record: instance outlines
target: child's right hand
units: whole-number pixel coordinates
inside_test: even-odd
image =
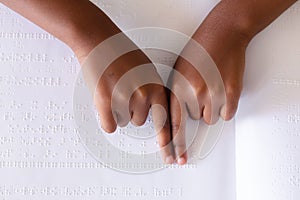
[[[93,94],[94,102],[100,118],[101,126],[106,132],[110,133],[115,132],[117,125],[124,127],[130,122],[136,126],[140,126],[144,124],[147,118],[150,107],[152,112],[155,130],[158,138],[158,143],[161,149],[162,157],[165,163],[170,164],[174,162],[173,151],[172,146],[170,129],[168,105],[166,92],[162,81],[155,67],[144,53],[136,47],[137,50],[131,51],[120,56],[107,66],[104,66],[102,61],[106,60],[114,54],[118,55],[118,49],[122,49],[122,42],[126,42],[123,47],[131,46],[135,46],[130,39],[123,35],[121,40],[108,45],[109,50],[105,48],[103,52],[98,51],[101,43],[86,57],[80,57],[80,61],[82,65],[83,74],[90,90]]]
[[[99,80],[93,87],[94,102],[100,118],[102,128],[107,132],[111,133],[115,131],[117,125],[124,126],[130,121],[135,125],[140,126],[144,123],[148,115],[149,109],[152,108],[153,119],[159,145],[161,149],[162,159],[167,163],[174,163],[172,142],[171,139],[168,105],[166,92],[161,79],[157,72],[155,67],[144,53],[140,50],[135,50],[119,57],[110,64],[104,72],[101,77],[94,77],[98,74],[88,72],[89,76],[84,78],[90,79]],[[107,15],[89,1],[81,0],[73,4],[67,4],[68,0],[61,1],[52,1],[47,6],[57,7],[61,9],[60,14],[51,13],[47,14],[54,18],[61,16],[66,20],[60,25],[54,22],[52,29],[47,29],[52,33],[56,30],[56,35],[72,49],[82,66],[89,55],[98,45],[112,36],[122,32],[110,19]],[[107,66],[88,66],[83,71],[101,70]],[[121,44],[117,43],[108,47],[111,52],[119,50]],[[127,80],[123,81],[120,88],[114,91],[114,87],[122,77],[127,77]],[[137,66],[146,64],[143,71],[137,70],[132,70]],[[81,11],[83,15],[73,14],[67,10]],[[126,43],[134,45],[132,41],[125,36],[123,38]],[[96,55],[97,59],[105,59],[107,55]],[[142,85],[146,78],[150,84]],[[131,69],[130,78],[126,75]],[[134,91],[131,97],[129,95],[130,91]],[[157,104],[162,106],[152,106]],[[66,34],[62,34],[65,30]],[[163,113],[161,108],[164,108]],[[63,21],[56,19],[60,22]]]

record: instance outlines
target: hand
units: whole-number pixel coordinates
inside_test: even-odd
[[[218,97],[222,97],[222,87],[209,85],[209,88],[204,80],[211,77],[203,77],[192,65],[182,58],[178,59],[175,65],[175,69],[183,75],[189,82],[191,87],[182,85],[177,76],[173,76],[173,91],[177,94],[183,93],[185,95],[177,95],[177,98],[171,93],[171,103],[170,107],[173,138],[178,138],[173,140],[175,153],[179,164],[184,164],[187,159],[185,143],[184,139],[186,112],[194,119],[200,119],[202,116],[206,123],[212,124],[217,120],[216,116],[219,115],[225,120],[230,120],[234,115],[237,109],[238,103],[242,88],[243,77],[245,61],[245,52],[248,45],[252,38],[274,20],[283,12],[293,4],[297,0],[263,0],[259,1],[235,0],[223,0],[211,11],[195,33],[192,38],[196,41],[207,51],[217,67],[223,80],[226,99],[224,105],[214,103]],[[194,51],[193,46],[188,43],[182,53],[186,55]],[[189,101],[195,97],[197,103]],[[204,56],[205,60],[208,57]]]
[[[98,45],[84,60],[82,66],[85,81],[93,95],[95,105],[99,115],[102,128],[109,133],[113,133],[118,125],[122,127],[127,125],[131,121],[133,125],[140,126],[144,124],[148,115],[149,109],[152,108],[152,113],[155,129],[158,134],[158,142],[161,148],[162,156],[164,161],[169,164],[174,162],[171,139],[168,106],[166,92],[161,79],[154,66],[144,53],[135,46],[124,34],[120,33],[121,37],[117,41],[110,44],[106,43],[109,39]],[[119,56],[118,49],[126,49],[129,47],[137,49]],[[104,43],[106,46],[102,48]],[[116,59],[112,58],[116,55]]]
[[[78,19],[72,29],[71,39],[67,43],[75,53],[82,67],[85,77],[85,81],[93,83],[88,86],[94,96],[94,102],[100,118],[102,128],[109,133],[114,132],[117,126],[126,126],[131,121],[134,125],[139,126],[143,125],[148,115],[149,109],[152,108],[153,123],[158,136],[158,142],[161,149],[162,157],[165,163],[170,164],[174,162],[173,149],[171,139],[168,105],[166,93],[162,80],[156,71],[155,67],[144,53],[136,47],[134,43],[122,33],[120,29],[100,10],[92,6],[87,14],[85,18],[88,19],[90,15],[92,20],[85,20],[80,24]],[[125,54],[113,60],[108,66],[104,66],[98,63],[115,54],[120,49],[129,47],[133,45],[136,50]],[[98,45],[115,35],[122,35],[117,43],[113,43],[108,45],[104,52],[96,52]],[[87,60],[94,64],[85,64]]]
[[[213,11],[205,20],[194,34],[192,39],[197,42],[207,51],[221,75],[223,87],[220,86],[214,78],[216,84],[209,87],[205,81],[207,79],[212,79],[212,77],[205,77],[197,71],[197,67],[194,66],[182,57],[179,57],[175,64],[174,69],[186,78],[190,85],[184,84],[175,73],[172,79],[172,92],[170,100],[171,119],[173,139],[173,144],[178,164],[184,164],[187,160],[185,138],[185,122],[187,115],[196,120],[202,119],[208,124],[214,124],[220,116],[225,120],[230,120],[234,115],[238,107],[238,103],[242,88],[243,77],[245,62],[245,53],[249,38],[233,26],[235,24],[226,21],[225,17],[217,18]],[[190,41],[182,52],[182,55],[190,55],[195,51],[195,47]],[[196,58],[200,63],[210,63],[205,61],[209,57],[204,54],[202,55],[194,55],[202,59]],[[225,102],[217,104],[212,102],[222,98],[223,94]],[[214,65],[203,66],[204,67],[210,68]],[[225,94],[222,93],[222,87],[225,91]]]

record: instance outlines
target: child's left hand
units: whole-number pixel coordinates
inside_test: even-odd
[[[186,148],[184,137],[185,133],[185,113],[188,113],[191,118],[197,120],[203,118],[207,124],[214,124],[220,115],[225,120],[230,120],[234,115],[238,107],[238,103],[242,88],[243,77],[245,61],[245,52],[249,40],[239,27],[235,27],[235,24],[226,19],[217,12],[213,11],[201,25],[195,33],[192,38],[196,41],[206,50],[213,60],[219,71],[222,78],[225,90],[226,100],[225,104],[221,105],[212,111],[211,103],[213,98],[219,98],[220,87],[213,87],[215,91],[209,91],[207,86],[201,74],[186,60],[179,56],[174,68],[188,80],[191,88],[191,92],[186,92],[187,88],[181,82],[176,74],[172,77],[172,91],[176,94],[180,94],[175,97],[172,92],[170,106],[172,129],[174,149],[176,154],[178,164],[183,164],[187,161]],[[192,46],[188,44],[182,52],[188,54],[194,50]],[[196,98],[198,105],[193,105],[191,99]]]

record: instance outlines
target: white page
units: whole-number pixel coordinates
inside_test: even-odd
[[[234,122],[226,124],[222,135],[215,149],[206,159],[181,167],[175,165],[157,172],[139,175],[122,173],[105,167],[91,156],[81,143],[76,130],[72,107],[72,101],[74,85],[80,68],[70,49],[60,42],[23,18],[1,5],[0,10],[1,27],[0,40],[0,125],[1,129],[0,142],[0,198],[5,199],[152,199],[197,199],[201,198],[209,200],[226,199],[231,200],[235,199],[235,162],[234,151],[235,147]],[[216,2],[178,1],[152,2],[130,1],[121,1],[97,2],[113,19],[124,30],[144,26],[158,26],[172,28],[190,35],[201,22],[203,18]],[[161,60],[173,60],[166,55],[161,55]]]
[[[300,154],[299,150],[300,140],[299,136],[300,132],[299,116],[300,112],[300,89],[299,85],[300,77],[300,26],[300,14],[299,16],[300,3],[298,2],[286,12],[270,26],[256,37],[248,48],[247,63],[245,77],[245,86],[238,113],[236,120],[237,144],[237,198],[244,200],[263,200],[267,199],[278,200],[298,200],[300,197]]]

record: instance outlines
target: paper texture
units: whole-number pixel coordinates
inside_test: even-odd
[[[72,99],[75,84],[80,68],[74,56],[69,48],[56,39],[28,21],[1,5],[0,10],[0,61],[1,65],[0,74],[0,125],[1,129],[0,142],[0,199],[7,199],[131,199],[202,199],[213,200],[226,199],[231,200],[235,199],[235,132],[234,121],[226,124],[220,139],[215,149],[206,159],[181,167],[174,165],[156,172],[139,175],[123,173],[105,167],[94,159],[84,147],[79,138],[74,118]],[[103,1],[95,2],[124,30],[146,26],[157,26],[174,29],[190,36],[216,2],[180,1],[169,0],[164,2],[120,1]],[[155,54],[151,54],[164,62],[173,62],[174,57],[164,54]],[[95,143],[103,156],[110,157],[110,152],[104,148],[99,143]],[[137,43],[144,38],[131,38]],[[77,105],[83,109],[86,105]]]
[[[294,6],[289,9],[272,24],[255,38],[248,48],[247,63],[245,77],[245,86],[236,120],[237,150],[237,199],[248,200],[252,199],[261,200],[269,199],[276,200],[296,200],[300,198],[300,155],[299,150],[300,140],[299,136],[300,132],[299,116],[300,112],[300,81],[300,48],[299,28],[300,18],[299,12],[300,6],[298,1]]]

